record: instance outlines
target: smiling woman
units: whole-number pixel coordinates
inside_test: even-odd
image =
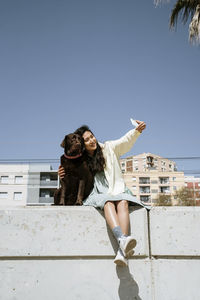
[[[83,205],[96,207],[104,210],[105,218],[119,244],[117,255],[114,261],[117,265],[126,266],[128,265],[128,257],[133,254],[133,249],[136,244],[136,240],[129,235],[130,230],[129,225],[129,211],[128,206],[130,202],[144,206],[140,201],[138,201],[126,187],[121,172],[119,160],[120,156],[129,151],[139,136],[146,126],[145,122],[136,121],[138,125],[136,128],[131,130],[120,139],[112,141],[108,141],[103,144],[99,143],[90,129],[85,125],[77,129],[75,133],[83,137],[86,153],[88,165],[94,177],[94,188],[88,197],[83,201]],[[58,172],[61,179],[65,175],[63,170],[60,166]]]
[[[90,131],[85,131],[83,135],[81,136],[83,137],[86,150],[89,153],[87,154],[93,155],[95,150],[96,150],[97,146],[96,138],[94,136]]]

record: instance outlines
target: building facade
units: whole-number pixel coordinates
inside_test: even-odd
[[[193,184],[196,189],[200,189],[200,181],[194,183],[193,181],[189,180],[185,181],[183,172],[178,172],[175,162],[154,154],[148,153],[145,153],[125,158],[120,160],[121,167],[124,179],[127,186],[137,198],[146,204],[153,205],[159,194],[172,195],[173,204],[175,201],[173,194],[182,187]],[[0,166],[0,205],[51,205],[54,201],[53,197],[55,191],[59,185],[57,170],[53,170],[49,163],[18,163],[14,164],[8,163],[2,163]]]
[[[124,179],[127,186],[138,199],[146,204],[153,205],[157,198],[159,194],[171,195],[173,203],[175,204],[175,200],[173,196],[174,192],[176,191],[185,185],[184,180],[184,173],[177,171],[176,163],[160,156],[154,154],[148,153],[145,153],[125,158],[120,160],[121,167]]]
[[[49,204],[53,203],[53,196],[55,191],[59,184],[58,179],[57,170],[52,170],[51,164],[45,163],[18,163],[14,164],[8,163],[4,164],[0,164],[0,205],[9,205],[13,206],[24,205],[42,205]]]
[[[186,187],[192,190],[193,196],[195,200],[197,206],[200,206],[200,179],[199,177],[189,176],[185,176],[185,187]]]

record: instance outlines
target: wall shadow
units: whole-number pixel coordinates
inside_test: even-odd
[[[120,281],[118,292],[119,298],[121,300],[142,300],[142,299],[139,295],[139,289],[138,285],[134,279],[132,274],[130,272],[129,267],[122,267],[116,266],[116,272],[118,277]]]
[[[118,277],[120,281],[118,291],[119,299],[122,300],[142,300],[142,299],[139,295],[139,287],[133,276],[130,272],[129,267],[124,267],[116,266],[116,272]],[[111,244],[115,253],[117,253],[118,247],[119,247],[117,242],[113,235],[113,234],[106,222],[107,229],[107,233]],[[134,206],[129,206],[129,214],[133,213],[133,211],[142,208],[139,206]],[[98,209],[97,210],[101,216],[105,219],[103,210]],[[131,227],[130,230],[131,232]]]

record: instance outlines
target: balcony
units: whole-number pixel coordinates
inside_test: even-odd
[[[160,187],[160,193],[167,194],[171,193],[170,192],[170,187],[168,186],[166,187]]]
[[[58,184],[58,180],[40,180],[40,186],[57,186]]]
[[[140,177],[139,180],[139,184],[150,184],[150,178],[148,177]]]
[[[140,187],[140,193],[143,194],[149,194],[150,192],[150,186],[143,186],[145,187]]]
[[[42,204],[53,204],[54,202],[54,197],[39,197],[39,203]]]
[[[159,183],[162,184],[169,184],[169,177],[160,177],[159,179]]]

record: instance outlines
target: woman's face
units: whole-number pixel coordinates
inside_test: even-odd
[[[85,131],[82,137],[83,137],[86,150],[89,154],[93,155],[95,150],[96,150],[97,146],[97,142],[96,139],[93,134],[89,131]]]

